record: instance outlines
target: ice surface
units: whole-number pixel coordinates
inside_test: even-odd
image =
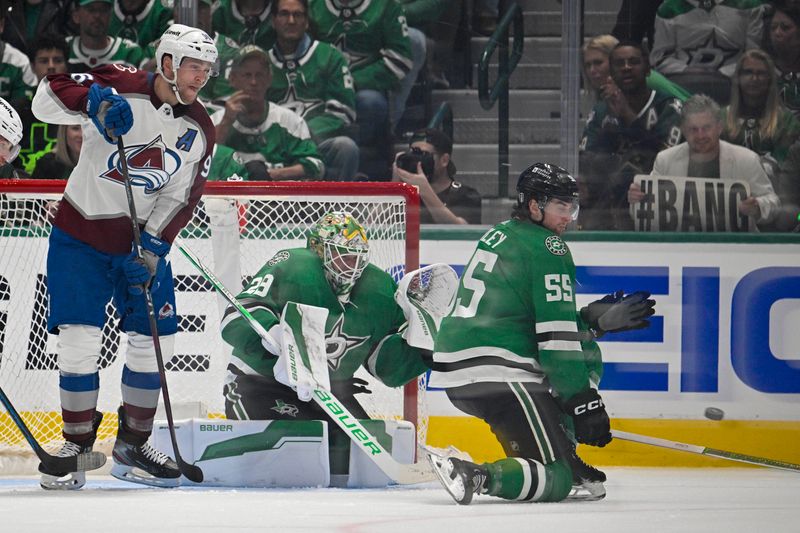
[[[766,469],[713,468],[703,469],[608,468],[607,499],[597,502],[566,502],[551,504],[512,503],[484,496],[476,498],[469,507],[457,506],[437,483],[379,490],[329,489],[242,489],[230,490],[202,488],[152,489],[118,481],[106,476],[89,476],[85,489],[72,492],[51,492],[40,489],[37,478],[0,478],[0,533],[79,531],[83,533],[218,532],[293,531],[359,533],[460,533],[571,532],[592,533],[729,532],[800,532],[800,474]]]

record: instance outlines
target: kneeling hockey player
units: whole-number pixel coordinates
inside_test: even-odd
[[[575,268],[569,248],[560,236],[578,214],[578,188],[575,179],[559,166],[538,163],[523,171],[517,183],[518,201],[510,219],[494,227],[483,236],[463,273],[452,312],[443,319],[436,339],[431,385],[444,388],[455,407],[488,423],[508,458],[479,465],[454,457],[428,454],[443,485],[459,504],[469,504],[474,494],[487,494],[509,500],[540,501],[563,501],[575,489],[574,498],[597,499],[604,496],[605,473],[584,463],[576,453],[576,442],[603,447],[611,441],[609,418],[597,389],[602,373],[601,353],[594,339],[605,332],[647,327],[654,303],[647,293],[637,292],[624,298],[621,292],[606,297],[577,312],[574,299]]]

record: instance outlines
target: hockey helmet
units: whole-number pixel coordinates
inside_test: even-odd
[[[218,76],[218,53],[214,41],[205,31],[181,24],[172,24],[164,33],[158,43],[156,50],[156,69],[167,81],[173,85],[173,90],[177,93],[175,85],[177,78],[177,72],[184,58],[192,58],[212,64],[210,76]],[[168,79],[162,69],[162,63],[165,55],[171,55],[174,72],[172,80]]]
[[[307,242],[307,247],[315,252],[322,261],[326,276],[334,291],[340,299],[348,297],[350,292],[368,264],[369,258],[369,245],[365,230],[357,220],[349,213],[342,211],[335,211],[326,214],[314,225],[308,235]]]
[[[0,97],[0,135],[5,139],[6,143],[0,143],[0,153],[8,164],[12,162],[17,156],[20,150],[20,143],[23,137],[23,126],[20,117],[14,108],[5,100]]]
[[[554,198],[571,204],[572,208],[570,214],[573,220],[577,220],[579,205],[579,195],[577,181],[570,175],[568,171],[558,166],[547,163],[535,163],[523,171],[518,178],[517,187],[517,207],[526,207],[531,199],[535,199],[540,210],[544,211],[546,204]]]

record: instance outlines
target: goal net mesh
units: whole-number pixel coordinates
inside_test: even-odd
[[[180,235],[183,241],[233,294],[238,293],[262,265],[281,249],[304,247],[309,228],[328,211],[350,211],[366,228],[370,244],[370,261],[399,280],[405,272],[418,267],[418,230],[418,224],[415,198],[409,211],[409,199],[417,192],[402,184],[274,183],[209,183],[193,218]],[[52,454],[62,443],[56,346],[57,337],[46,331],[48,296],[46,288],[46,261],[51,215],[60,199],[59,186],[50,182],[38,189],[32,181],[21,192],[19,184],[0,182],[0,385],[36,438]],[[170,254],[175,282],[179,327],[173,356],[165,361],[170,397],[176,419],[194,417],[224,417],[223,385],[231,348],[220,338],[219,325],[226,302],[174,246]],[[118,330],[114,308],[109,302],[100,357],[100,392],[98,409],[105,413],[95,449],[108,452],[116,434],[116,410],[120,402],[120,379],[127,336]],[[427,426],[424,404],[424,378],[404,389],[388,389],[361,369],[355,375],[368,381],[371,393],[356,396],[373,419],[410,419],[417,424],[419,442],[424,443]],[[0,405],[0,459],[31,456],[30,448],[5,409]],[[156,419],[165,419],[161,405]]]

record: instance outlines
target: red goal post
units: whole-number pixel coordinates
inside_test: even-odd
[[[306,231],[328,210],[349,210],[365,226],[370,242],[370,260],[399,280],[403,273],[419,268],[419,196],[415,187],[399,183],[265,182],[208,182],[193,218],[181,233],[182,239],[221,280],[235,294],[277,250],[305,245]],[[45,263],[52,211],[64,192],[65,180],[0,180],[0,383],[38,439],[49,449],[56,449],[61,441],[55,337],[45,332],[47,302]],[[230,348],[219,338],[219,321],[224,305],[213,289],[175,248],[170,254],[176,285],[177,310],[180,318],[174,356],[166,362],[172,402],[176,407],[176,416],[224,416],[222,389]],[[424,406],[425,379],[406,385],[402,394],[383,386],[361,370],[357,375],[368,380],[373,394],[357,396],[372,417],[403,418],[416,424],[420,441],[424,442],[427,424]],[[113,440],[125,335],[117,331],[110,303],[101,356],[101,384],[99,408],[107,414],[98,441]],[[6,412],[0,409],[0,457],[23,451],[27,447]]]

